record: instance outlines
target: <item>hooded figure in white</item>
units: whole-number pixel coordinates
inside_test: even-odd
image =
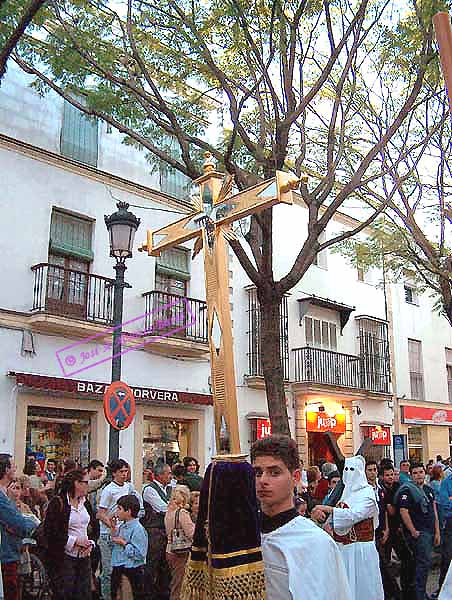
[[[335,533],[342,536],[353,533],[352,528],[357,524],[367,519],[373,519],[374,531],[378,525],[378,507],[373,488],[368,484],[365,472],[365,459],[361,456],[356,456],[345,460],[343,479],[345,487],[338,506],[333,509],[332,516],[330,523]],[[344,561],[352,594],[352,600],[384,600],[384,595],[375,540],[370,541],[356,541],[345,545],[338,542]],[[347,506],[341,509],[341,505]]]

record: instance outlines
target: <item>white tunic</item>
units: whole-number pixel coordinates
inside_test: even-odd
[[[361,456],[346,459],[345,466],[349,468],[344,473],[343,478],[345,487],[341,500],[351,508],[333,508],[332,525],[336,533],[343,535],[349,532],[352,526],[366,519],[372,518],[374,522],[374,530],[378,525],[378,507],[373,489],[367,482],[364,471],[365,465]],[[384,595],[379,564],[379,558],[374,540],[367,542],[356,542],[346,545],[338,544],[343,557],[351,589],[352,600],[384,600]]]
[[[448,570],[446,577],[443,584],[439,595],[438,600],[452,600],[452,562]]]
[[[344,564],[337,546],[330,536],[323,531],[307,518],[298,516],[270,533],[262,534],[262,549],[265,568],[267,600],[352,600]]]

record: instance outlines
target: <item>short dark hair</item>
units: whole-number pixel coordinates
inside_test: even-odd
[[[6,474],[7,469],[11,469],[11,462],[12,456],[8,454],[4,453],[5,454],[0,454],[0,479],[4,479],[3,478]]]
[[[251,446],[251,461],[253,464],[258,456],[272,456],[281,460],[291,472],[292,472],[300,467],[298,448],[296,442],[288,436],[275,434],[258,440]]]
[[[36,460],[34,459],[28,459],[24,467],[23,472],[24,474],[29,476],[37,474],[36,473],[36,465],[38,464]]]
[[[436,457],[436,460],[437,462],[441,462],[443,460],[441,455],[438,454]]]
[[[174,478],[182,477],[185,476],[186,472],[186,470],[183,464],[177,464],[172,467],[172,471]]]
[[[77,464],[75,460],[71,458],[66,458],[63,462],[63,473],[65,474],[77,469]]]
[[[400,467],[403,463],[409,463],[410,465],[410,460],[408,459],[402,459],[399,464]]]
[[[108,465],[110,469],[112,474],[124,468],[129,468],[129,464],[123,459],[114,459],[110,461]]]
[[[117,502],[117,505],[121,507],[126,511],[130,510],[132,517],[135,518],[138,516],[140,509],[140,504],[138,499],[134,494],[130,494],[120,497]]]
[[[388,471],[395,471],[394,467],[392,463],[385,463],[380,467],[380,471],[381,475]]]
[[[424,464],[420,462],[412,462],[410,465],[410,472],[411,474],[413,470],[417,468],[421,468],[425,470],[423,471],[426,471]]]
[[[49,465],[47,464],[51,463],[55,465],[57,465],[57,461],[54,459],[49,458],[48,460],[47,458],[46,464]]]
[[[341,475],[340,475],[339,471],[335,470],[330,473],[327,478],[329,483],[330,483],[333,478],[337,478],[341,479]]]
[[[95,469],[96,469],[99,467],[104,467],[104,464],[100,461],[96,459],[93,460],[92,459],[88,465],[88,470]]]
[[[367,470],[367,467],[374,465],[377,467],[377,471],[378,469],[378,464],[376,460],[372,459],[367,459],[366,462],[365,467]]]

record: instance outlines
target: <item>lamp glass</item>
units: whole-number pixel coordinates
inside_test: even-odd
[[[124,223],[119,222],[117,223],[112,223],[110,227],[110,238],[111,254],[116,258],[127,258],[132,256],[132,251],[136,228]]]

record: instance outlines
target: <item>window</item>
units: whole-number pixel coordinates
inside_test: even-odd
[[[179,171],[166,164],[162,163],[159,170],[160,186],[160,190],[164,193],[177,198],[188,199],[192,183],[191,179]],[[173,158],[180,159],[180,149],[176,140],[168,140],[169,146],[165,149]]]
[[[305,317],[304,321],[305,325],[306,345],[329,350],[337,350],[337,331],[336,324],[331,322],[321,320],[310,317]]]
[[[50,237],[50,252],[67,256],[76,257],[82,260],[88,261],[92,261],[94,257],[92,250],[92,221],[57,210],[53,210],[51,218]]]
[[[46,307],[51,312],[83,319],[87,317],[87,309],[89,289],[89,268],[93,255],[91,242],[92,238],[92,222],[88,220],[68,214],[55,209],[52,213],[51,220],[47,276]]]
[[[409,366],[410,370],[410,378],[411,398],[414,400],[424,400],[424,384],[423,377],[422,354],[422,349],[421,342],[409,339],[408,342]]]
[[[388,326],[387,322],[370,318],[362,317],[357,319],[359,331],[359,346],[360,372],[361,388],[386,393],[390,393],[390,366],[389,351]]]
[[[97,166],[98,154],[98,123],[97,119],[89,117],[65,100],[63,108],[63,116],[60,143],[60,152],[64,156],[92,166]]]
[[[447,347],[445,351],[446,353],[446,367],[448,387],[448,399],[451,404],[452,402],[452,349],[447,349]],[[452,456],[452,454],[449,455]]]
[[[416,289],[410,285],[405,284],[404,287],[405,302],[410,304],[417,305],[419,304]]]
[[[408,427],[408,459],[414,461],[424,463],[423,458],[422,427]]]
[[[327,250],[322,250],[324,251],[318,252],[313,261],[313,264],[321,268],[326,269],[327,269]],[[325,231],[323,231],[318,235],[318,240],[319,244],[323,244],[326,240],[326,235]]]

